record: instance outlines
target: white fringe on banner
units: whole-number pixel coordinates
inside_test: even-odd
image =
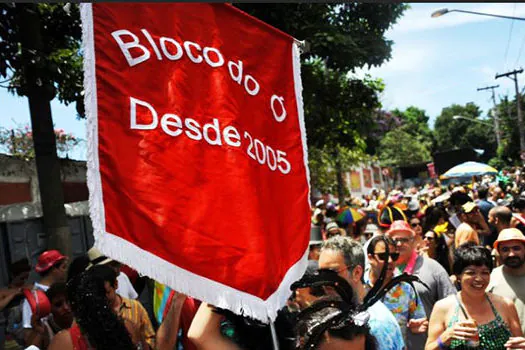
[[[308,163],[308,158],[307,137],[304,116],[304,105],[302,95],[303,85],[302,87],[301,71],[300,52],[299,43],[295,40],[292,46],[293,74],[294,72],[294,83],[298,118],[303,146],[303,155],[306,174],[308,187],[308,202],[310,207],[312,206],[310,200],[310,175]]]
[[[308,247],[300,259],[289,269],[278,288],[269,298],[265,300],[201,276],[176,266],[161,258],[117,236],[105,231],[105,214],[98,156],[98,125],[95,65],[96,60],[94,46],[92,3],[80,3],[83,35],[84,65],[85,108],[87,119],[87,138],[88,142],[87,153],[87,176],[89,192],[90,215],[93,223],[95,242],[95,246],[108,256],[116,260],[134,267],[140,274],[148,276],[166,285],[175,290],[218,307],[268,323],[269,320],[273,322],[277,316],[277,311],[283,307],[291,294],[290,287],[293,282],[301,278],[307,268]],[[303,114],[302,88],[300,76],[300,67],[299,50],[295,42],[292,49],[296,97],[304,152],[304,158],[307,178],[309,186],[309,176],[307,158],[306,137]]]

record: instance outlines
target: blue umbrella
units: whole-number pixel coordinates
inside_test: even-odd
[[[496,175],[498,172],[495,168],[483,163],[469,161],[458,165],[450,169],[441,176],[447,178],[467,177],[474,176],[492,174]]]

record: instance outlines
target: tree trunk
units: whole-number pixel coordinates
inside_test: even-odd
[[[339,152],[337,149],[335,152],[336,180],[337,178],[337,188],[339,204],[341,206],[345,205],[345,195],[343,178],[341,160],[340,162]]]
[[[64,198],[61,180],[60,165],[56,150],[56,143],[51,112],[50,101],[53,97],[51,93],[53,87],[46,84],[46,80],[41,77],[42,68],[36,63],[43,53],[43,44],[40,31],[41,24],[36,4],[15,4],[18,8],[18,22],[20,29],[20,39],[22,47],[22,62],[26,84],[29,103],[39,185],[43,215],[44,228],[48,238],[48,249],[57,249],[65,255],[71,256],[71,235],[64,207]]]

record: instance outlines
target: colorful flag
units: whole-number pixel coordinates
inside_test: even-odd
[[[81,5],[82,12],[85,76],[85,103],[88,125],[88,184],[90,192],[90,207],[97,247],[107,255],[126,264],[175,290],[217,306],[265,321],[274,318],[289,296],[291,283],[301,277],[306,268],[310,223],[309,184],[300,74],[299,47],[295,39],[227,4],[195,3],[86,3]]]
[[[165,285],[156,281],[155,280],[154,285],[153,309],[155,317],[158,323],[161,324],[166,314],[172,299],[175,293],[172,289]]]

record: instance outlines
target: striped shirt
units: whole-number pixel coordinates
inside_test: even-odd
[[[135,325],[140,331],[141,337],[147,342],[151,349],[155,349],[155,332],[146,310],[139,301],[125,298],[121,296],[122,302],[118,314],[119,316]]]

